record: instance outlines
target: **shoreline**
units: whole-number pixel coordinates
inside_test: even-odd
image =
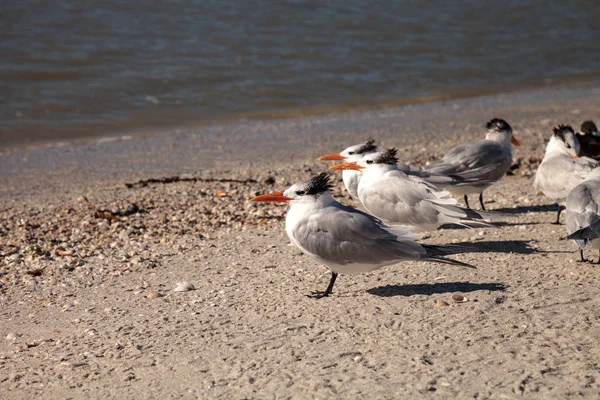
[[[13,149],[0,151],[0,184],[0,199],[10,199],[12,195],[34,196],[38,193],[56,192],[67,189],[88,189],[100,184],[106,185],[116,181],[131,181],[175,175],[192,175],[212,170],[225,171],[242,166],[250,170],[260,165],[281,167],[298,162],[306,162],[334,149],[343,148],[371,136],[377,138],[382,146],[402,147],[401,155],[406,162],[421,157],[427,151],[418,141],[431,141],[440,147],[436,155],[440,156],[456,142],[481,137],[483,123],[494,117],[502,117],[510,122],[518,137],[523,131],[525,141],[534,152],[550,134],[552,126],[566,122],[577,128],[583,120],[597,118],[598,107],[592,106],[600,95],[600,80],[578,86],[566,85],[550,88],[405,106],[284,120],[252,121],[175,131],[165,135],[130,136],[99,139],[89,143],[65,143],[57,146]]]
[[[558,77],[546,82],[513,84],[509,86],[497,87],[485,90],[474,90],[414,97],[374,101],[370,105],[334,106],[315,107],[304,109],[284,110],[269,112],[247,112],[228,119],[194,122],[156,130],[141,128],[102,134],[95,134],[85,137],[59,137],[54,139],[29,141],[9,142],[0,145],[0,153],[25,150],[92,144],[100,144],[106,142],[124,140],[134,140],[139,138],[166,135],[179,132],[199,131],[213,127],[245,124],[259,121],[264,123],[300,119],[325,117],[340,114],[368,112],[446,102],[465,99],[471,99],[540,91],[565,89],[569,87],[575,91],[577,87],[600,86],[600,76],[594,73],[571,75],[567,80]]]
[[[542,398],[593,398],[600,390],[599,357],[600,277],[597,264],[579,263],[577,247],[563,238],[567,228],[553,225],[556,213],[552,202],[533,191],[533,175],[553,125],[600,118],[600,86],[537,91],[285,121],[252,122],[156,137],[5,153],[1,158],[0,260],[0,393],[12,399],[167,398],[471,398],[494,399]],[[509,121],[522,145],[512,155],[519,167],[485,192],[486,208],[512,215],[495,228],[435,230],[422,237],[424,244],[462,244],[475,250],[451,257],[476,266],[477,270],[410,261],[359,275],[339,275],[333,296],[318,301],[305,296],[312,290],[323,288],[330,276],[328,269],[289,246],[284,227],[285,206],[249,203],[256,194],[281,190],[332,165],[315,159],[373,136],[384,146],[400,146],[400,159],[419,165],[438,158],[459,141],[481,139],[486,121],[497,116]],[[125,185],[139,180],[175,175],[195,178],[181,182]],[[336,173],[334,196],[344,204],[355,206]],[[173,290],[182,282],[190,282],[196,289],[184,292]],[[453,301],[453,295],[463,296],[464,302]]]

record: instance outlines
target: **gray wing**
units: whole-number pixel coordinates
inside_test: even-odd
[[[429,201],[437,198],[436,194],[442,196],[445,192],[436,192],[434,187],[425,183],[421,184],[418,178],[407,177],[401,173],[379,181],[359,191],[359,198],[366,209],[376,216],[390,223],[398,223],[419,226],[429,224],[439,224],[439,212],[434,204]]]
[[[569,235],[575,234],[573,239],[579,238],[578,243],[583,248],[585,244],[585,240],[600,237],[600,217],[599,212],[600,208],[598,204],[600,201],[600,180],[595,179],[584,182],[576,187],[569,193],[566,203],[566,223]]]
[[[345,265],[354,263],[378,266],[405,260],[418,260],[426,256],[426,250],[415,240],[419,238],[407,227],[385,227],[378,219],[355,209],[338,204],[328,207],[323,210],[308,216],[298,226],[293,237],[310,253],[324,260],[340,265]]]
[[[512,162],[512,156],[509,149],[507,150],[502,144],[492,141],[485,140],[470,144],[459,145],[450,150],[444,157],[441,163],[430,165],[425,168],[428,171],[448,175],[458,175],[464,173],[470,173],[469,178],[486,179],[492,181],[500,179],[510,167]]]

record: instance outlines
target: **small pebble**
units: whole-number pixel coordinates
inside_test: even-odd
[[[145,296],[149,299],[155,299],[162,296],[161,295],[159,292],[153,291],[154,292],[150,292]]]
[[[467,301],[467,300],[463,295],[457,294],[453,294],[452,296],[452,300],[457,303],[462,303]]]
[[[9,332],[6,337],[6,340],[13,341],[17,339],[17,334],[13,332]]]
[[[353,359],[355,363],[356,361],[357,363],[363,360],[363,357],[361,355],[358,355]]]
[[[193,290],[195,290],[195,286],[188,282],[181,282],[175,287],[174,291],[177,292],[185,292]]]
[[[445,301],[441,300],[437,300],[436,303],[436,307],[440,307],[438,308],[449,306],[449,305],[450,304]]]

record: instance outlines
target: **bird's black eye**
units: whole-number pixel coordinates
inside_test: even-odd
[[[304,195],[305,193],[305,191],[301,190],[299,191],[297,191],[296,194],[299,195]]]
[[[354,155],[355,153],[356,152],[353,151],[349,152],[349,155]]]
[[[568,143],[565,143],[567,148],[570,149],[571,147],[572,146]]]
[[[367,160],[366,163],[369,164],[373,164],[373,160]]]

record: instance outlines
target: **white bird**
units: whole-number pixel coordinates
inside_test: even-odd
[[[451,175],[461,174],[467,171],[480,170],[480,172],[471,178],[476,178],[474,184],[455,186],[444,188],[456,196],[464,195],[465,205],[469,208],[467,195],[471,193],[479,193],[479,198],[482,210],[485,210],[483,199],[483,191],[504,176],[511,166],[512,162],[512,156],[511,143],[517,147],[521,145],[513,135],[511,126],[503,119],[494,118],[486,124],[487,131],[485,139],[474,143],[461,144],[451,149],[444,157],[440,163],[427,166],[425,170],[436,173]]]
[[[397,149],[390,149],[384,152],[373,153],[365,156],[359,161],[339,164],[330,168],[334,170],[359,170],[363,173],[358,186],[358,195],[361,202],[368,212],[390,224],[408,225],[419,231],[435,229],[444,224],[457,224],[465,226],[490,226],[480,213],[458,206],[456,199],[452,198],[448,191],[440,191],[433,185],[415,176],[410,176],[397,168]]]
[[[375,270],[381,267],[405,261],[430,261],[472,267],[462,262],[445,258],[444,255],[462,251],[459,247],[427,245],[417,243],[418,236],[405,226],[386,227],[379,219],[360,211],[343,205],[333,199],[329,190],[331,186],[329,177],[325,172],[306,181],[295,184],[283,192],[277,192],[255,197],[251,201],[262,202],[289,202],[290,206],[286,218],[286,231],[290,240],[305,253],[328,267],[332,272],[329,284],[324,292],[313,292],[312,297],[321,298],[331,294],[336,279],[339,273],[355,274]]]
[[[377,151],[377,147],[374,139],[370,138],[364,143],[351,146],[339,153],[333,153],[320,157],[319,160],[330,160],[354,162],[360,160],[364,155],[373,153]],[[361,174],[361,171],[351,170],[344,170],[342,173],[342,178],[346,188],[352,197],[358,198],[357,189]]]
[[[434,185],[440,189],[445,189],[451,186],[456,186],[469,185],[477,182],[481,182],[481,174],[489,171],[492,167],[486,166],[462,172],[455,175],[447,175],[436,173],[429,171],[423,171],[408,164],[400,162],[397,165],[398,169],[404,172],[408,175],[418,177]],[[350,162],[356,162],[362,159],[366,155],[377,152],[377,146],[371,137],[369,140],[363,143],[351,146],[339,153],[333,153],[320,157],[319,160],[336,160]],[[358,186],[362,173],[356,170],[342,170],[342,178],[346,188],[353,198],[358,198]]]
[[[542,191],[545,196],[555,201],[558,207],[556,224],[560,224],[560,216],[562,209],[560,202],[566,198],[570,191],[584,180],[587,176],[599,163],[599,162],[590,158],[578,156],[579,145],[575,136],[572,127],[567,125],[560,125],[553,129],[553,134],[546,148],[544,157],[536,172],[534,183],[535,188]]]
[[[566,224],[569,235],[567,238],[575,241],[580,246],[580,251],[581,261],[585,261],[583,250],[585,247],[589,247],[600,250],[600,168],[594,168],[588,175],[583,182],[578,185],[569,192],[566,202]],[[600,264],[600,252],[598,262]]]

